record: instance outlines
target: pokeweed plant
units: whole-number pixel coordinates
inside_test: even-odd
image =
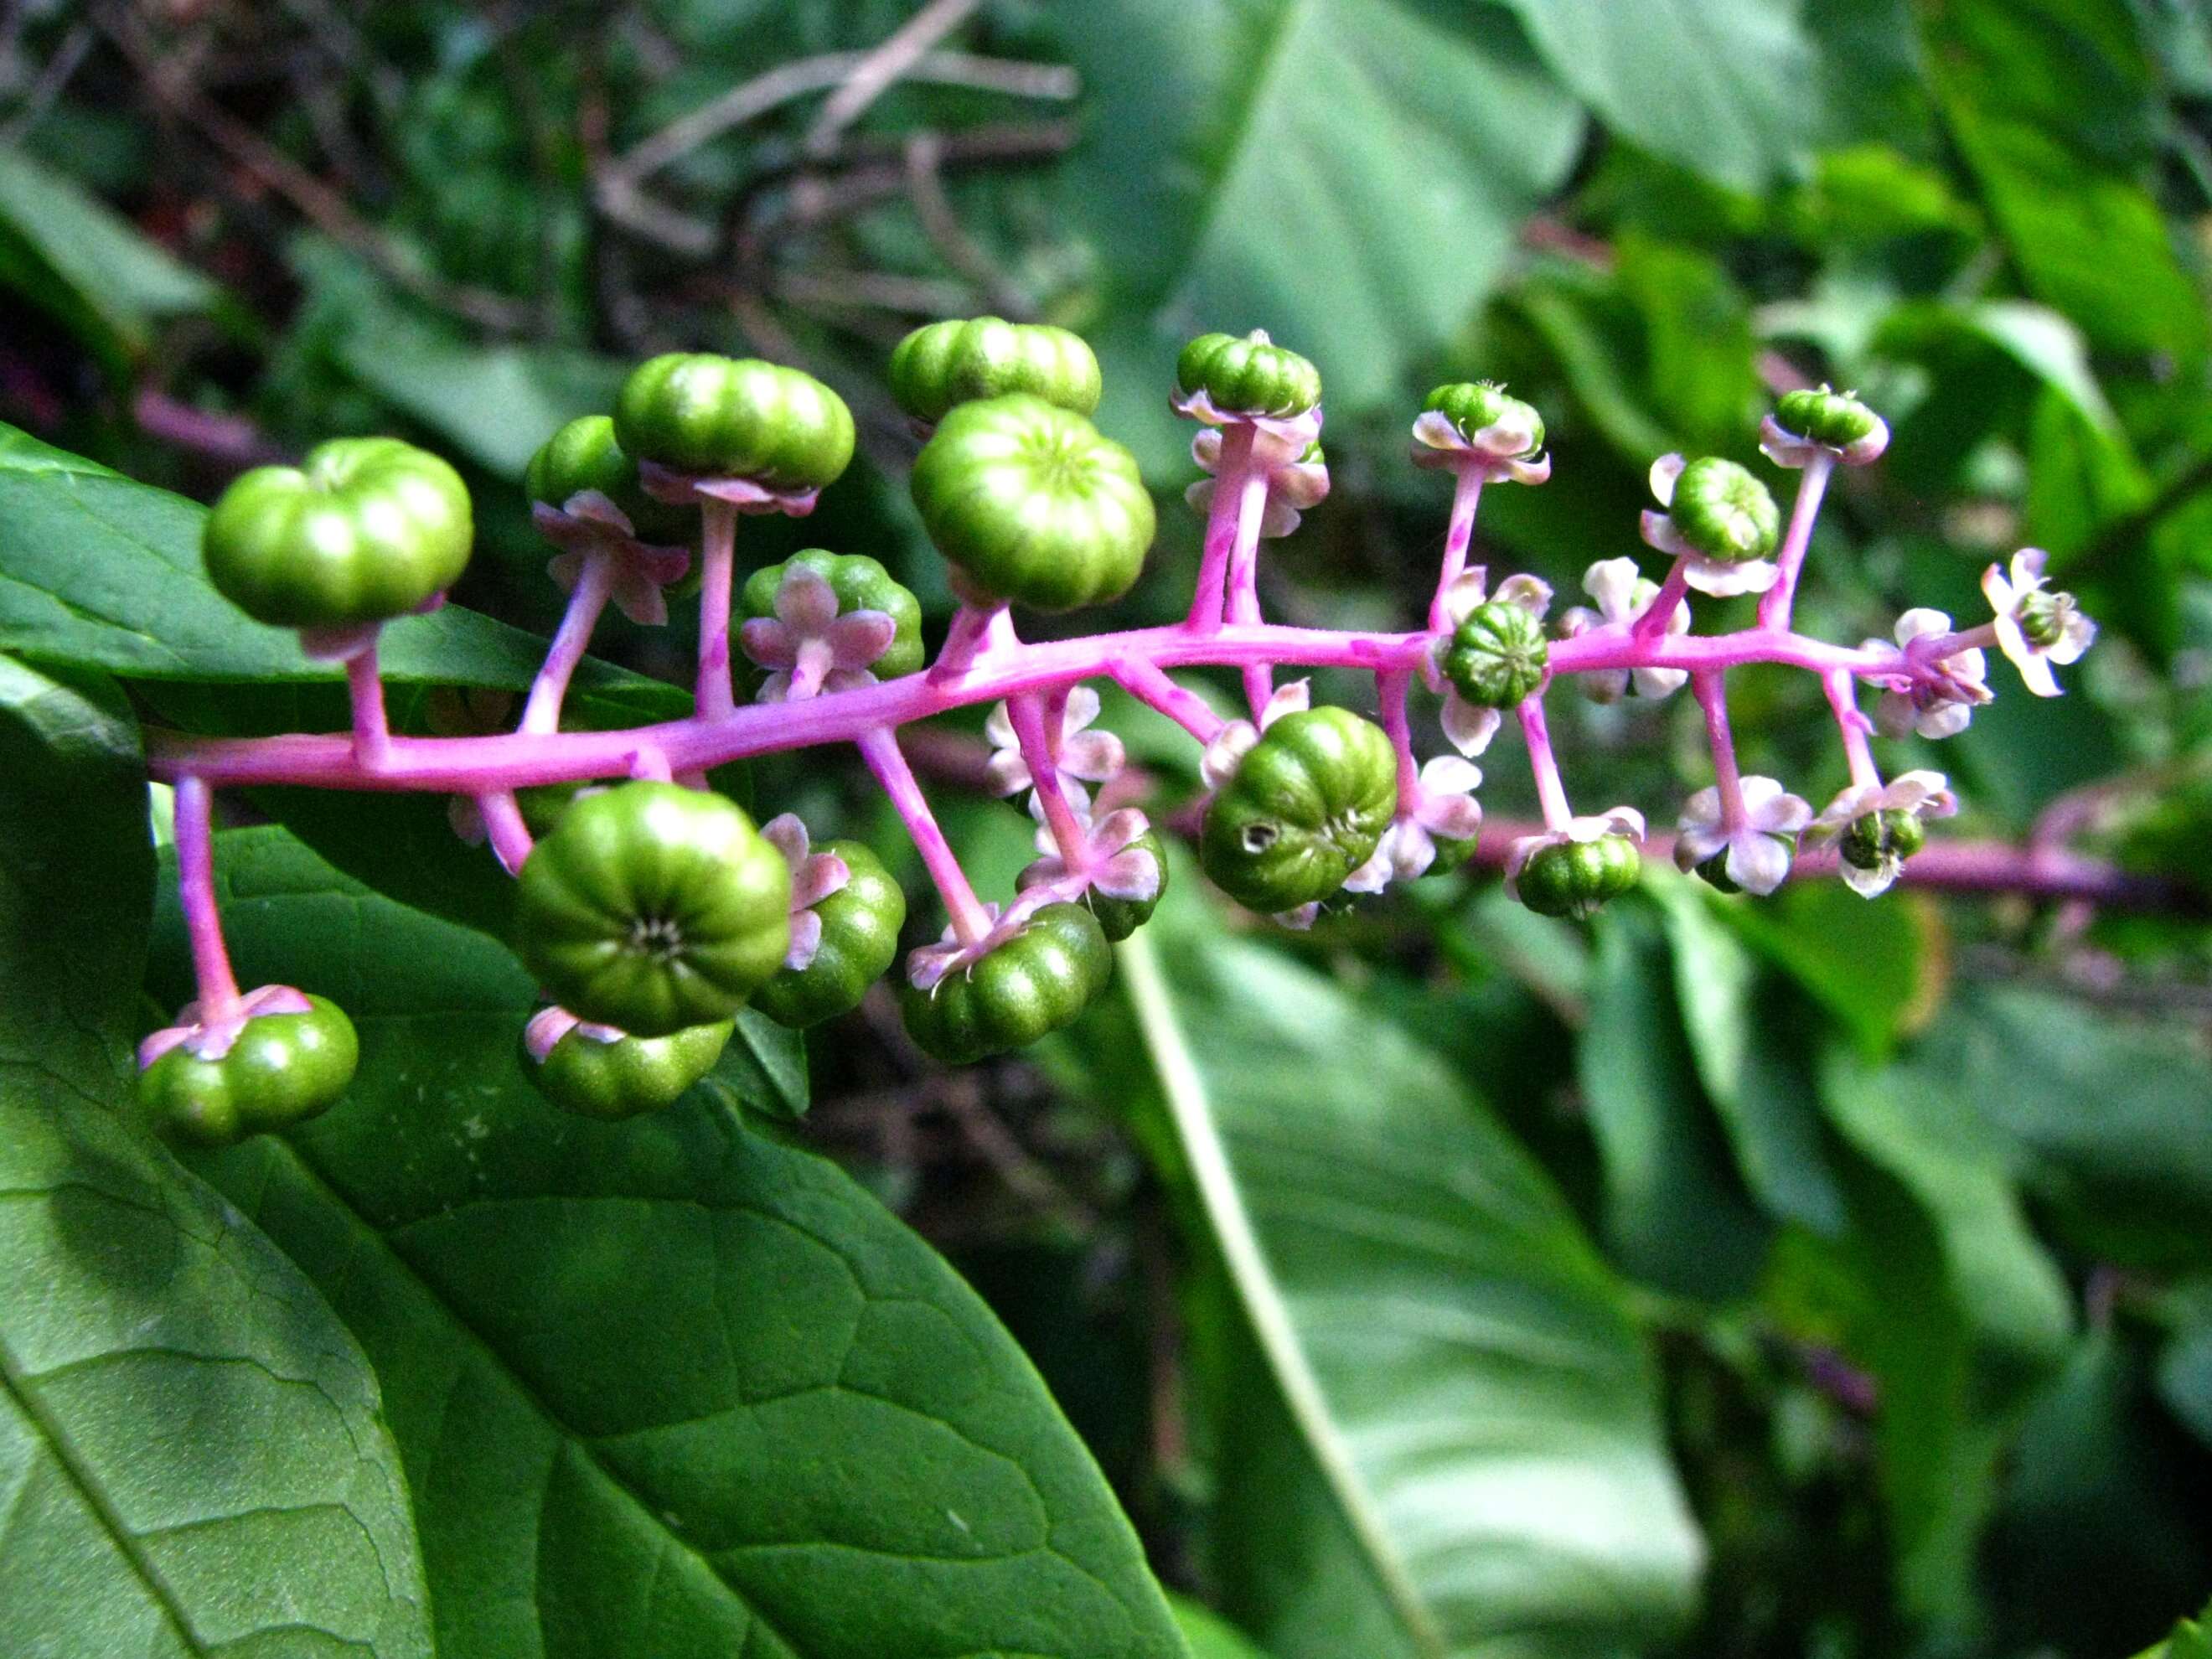
[[[519,884],[514,949],[553,1000],[526,1028],[522,1062],[550,1099],[581,1113],[618,1116],[667,1105],[713,1066],[746,1002],[793,1027],[846,1012],[893,963],[906,902],[874,853],[781,815],[763,827],[706,785],[711,768],[772,751],[853,745],[909,834],[945,914],[942,937],[908,952],[901,1008],[915,1042],[953,1063],[1018,1048],[1075,1019],[1111,977],[1111,947],[1149,916],[1168,874],[1158,833],[1139,809],[1097,810],[1094,793],[1123,768],[1122,744],[1097,725],[1103,678],[1179,725],[1203,750],[1202,868],[1231,897],[1296,927],[1352,895],[1461,868],[1481,832],[1476,764],[1510,713],[1522,731],[1544,823],[1504,855],[1507,887],[1537,912],[1583,918],[1638,883],[1646,819],[1630,804],[1577,813],[1563,788],[1544,712],[1561,681],[1600,701],[1690,691],[1702,710],[1715,780],[1683,806],[1675,860],[1723,890],[1771,893],[1805,845],[1830,842],[1853,889],[1879,895],[1957,800],[1939,773],[1882,774],[1873,735],[1951,736],[1990,698],[1985,651],[1999,648],[2041,696],[2095,631],[2029,548],[1984,576],[1991,619],[1964,629],[1933,610],[1907,611],[1891,640],[1834,644],[1795,630],[1791,605],[1833,471],[1878,459],[1888,429],[1856,397],[1823,387],[1785,395],[1760,430],[1764,454],[1800,477],[1787,517],[1753,472],[1716,456],[1657,459],[1641,538],[1668,562],[1656,581],[1622,556],[1589,567],[1583,606],[1550,621],[1551,588],[1525,574],[1497,583],[1468,557],[1484,487],[1545,484],[1552,471],[1538,411],[1488,383],[1437,387],[1413,424],[1413,459],[1453,481],[1441,564],[1423,625],[1400,632],[1290,627],[1265,620],[1255,580],[1263,541],[1288,535],[1328,490],[1318,370],[1262,333],[1202,335],[1179,356],[1171,406],[1199,423],[1189,500],[1206,518],[1193,602],[1179,624],[1031,643],[1018,635],[1013,608],[1060,613],[1119,598],[1137,580],[1157,526],[1135,460],[1094,427],[1098,365],[1073,334],[988,318],[920,329],[892,355],[890,387],[922,440],[912,492],[961,603],[942,647],[925,659],[916,599],[867,556],[811,550],[738,580],[737,528],[747,514],[808,515],[853,457],[853,417],[833,391],[799,370],[693,353],[655,357],[629,375],[612,410],[552,434],[527,469],[533,514],[569,600],[513,732],[459,737],[398,736],[387,726],[376,648],[383,623],[440,604],[468,555],[470,501],[444,461],[389,438],[333,440],[297,468],[260,468],[231,485],[204,526],[207,574],[248,615],[299,629],[307,651],[345,665],[351,732],[224,739],[153,733],[150,770],[175,786],[179,881],[199,996],[140,1048],[142,1109],[173,1137],[218,1142],[299,1120],[340,1097],[353,1067],[354,1032],[331,1002],[284,984],[240,990],[229,967],[214,892],[212,792],[265,784],[441,793]],[[1002,902],[977,894],[899,747],[901,727],[986,702],[999,792],[1027,797],[1042,854]],[[690,592],[701,623],[693,714],[626,731],[562,731],[563,697],[606,605],[650,624]],[[1849,766],[1850,785],[1822,809],[1737,765],[1726,693],[1732,669],[1775,664],[1819,677]],[[1330,667],[1372,674],[1377,715],[1317,706],[1287,670]],[[1226,719],[1168,672],[1201,665],[1239,670],[1249,718]],[[1724,634],[1693,631],[1691,596],[1759,595],[1754,620]],[[1420,762],[1413,724],[1416,690],[1431,698],[1452,753]]]

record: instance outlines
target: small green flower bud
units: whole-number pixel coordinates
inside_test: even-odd
[[[1918,814],[1907,809],[1892,808],[1863,815],[1851,823],[1840,839],[1838,852],[1844,861],[1861,870],[1876,870],[1890,860],[1902,861],[1918,851],[1925,844],[1926,830]]]
[[[1503,708],[1518,704],[1535,691],[1542,683],[1547,662],[1547,647],[1540,621],[1526,607],[1510,601],[1492,600],[1476,606],[1458,625],[1440,665],[1465,700],[1480,707]]]
[[[1433,389],[1423,404],[1423,411],[1442,413],[1464,442],[1474,444],[1482,432],[1493,428],[1527,435],[1527,442],[1508,453],[1516,457],[1535,456],[1544,447],[1546,434],[1543,421],[1533,405],[1509,395],[1502,386],[1486,382],[1448,384]]]
[[[2064,634],[2066,615],[2074,605],[2070,595],[2038,588],[2028,592],[2021,600],[2014,616],[2023,635],[2036,647],[2047,649],[2058,644]]]
[[[1518,873],[1515,886],[1521,902],[1540,915],[1586,920],[1606,902],[1634,889],[1640,877],[1641,856],[1634,843],[1625,836],[1610,833],[1586,842],[1555,842],[1534,851]]]
[[[1864,442],[1884,428],[1884,422],[1851,392],[1837,392],[1825,384],[1816,389],[1794,391],[1781,397],[1776,408],[1776,419],[1785,432],[1808,441],[1840,451]]]
[[[902,410],[916,422],[932,427],[956,404],[1020,392],[1086,416],[1096,411],[1103,391],[1098,362],[1085,342],[1069,331],[1048,325],[1012,323],[994,316],[930,324],[908,334],[892,352],[888,372],[889,389]]]
[[[1780,527],[1779,514],[1767,487],[1743,466],[1717,457],[1704,457],[1689,462],[1674,483],[1669,509],[1670,520],[1681,539],[1710,558],[1732,564],[1765,558],[1774,550]]]
[[[1307,414],[1321,402],[1322,388],[1318,371],[1308,359],[1272,343],[1264,331],[1255,331],[1245,337],[1211,332],[1192,340],[1178,356],[1174,402],[1179,409],[1194,403],[1202,395],[1217,415],[1231,419],[1290,418]]]

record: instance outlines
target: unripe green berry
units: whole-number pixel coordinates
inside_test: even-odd
[[[1118,943],[1129,938],[1138,928],[1149,921],[1168,890],[1169,867],[1164,848],[1156,830],[1148,829],[1128,844],[1128,848],[1150,852],[1158,869],[1158,884],[1152,897],[1142,901],[1115,898],[1092,889],[1086,890],[1082,902],[1092,911],[1109,942]]]
[[[1485,429],[1501,426],[1528,434],[1528,442],[1516,454],[1532,458],[1543,449],[1546,434],[1543,421],[1533,405],[1507,394],[1503,387],[1490,382],[1450,383],[1434,388],[1422,404],[1424,411],[1443,414],[1461,439],[1473,444]]]
[[[1459,623],[1440,661],[1443,671],[1464,698],[1478,706],[1501,708],[1514,707],[1534,693],[1542,684],[1547,664],[1547,646],[1540,622],[1527,607],[1508,601],[1492,600],[1476,606]]]
[[[1243,758],[1207,808],[1200,842],[1201,863],[1210,878],[1237,901],[1264,914],[1276,914],[1330,897],[1371,854],[1397,811],[1397,760],[1389,739],[1376,724],[1341,708],[1327,706],[1282,715]]]
[[[908,334],[892,352],[888,375],[890,395],[906,414],[923,425],[934,425],[956,404],[1024,392],[1086,417],[1096,410],[1102,393],[1100,368],[1089,346],[1078,335],[1052,325],[1012,323],[993,316],[930,324]]]
[[[1718,457],[1703,457],[1688,463],[1675,481],[1668,514],[1680,538],[1707,557],[1735,564],[1767,557],[1775,548],[1781,526],[1778,508],[1765,485],[1741,465]]]
[[[1607,834],[1586,842],[1554,842],[1535,850],[1522,866],[1514,884],[1521,902],[1540,915],[1586,920],[1605,903],[1634,889],[1640,876],[1641,856],[1635,844],[1624,835]]]
[[[1838,853],[1843,860],[1861,870],[1880,869],[1887,860],[1908,859],[1925,844],[1926,830],[1918,814],[1907,809],[1892,808],[1863,815],[1850,823],[1839,840]]]
[[[2064,635],[2066,617],[2071,607],[2071,596],[2037,587],[2021,597],[2014,613],[2023,636],[2033,646],[2045,649],[2057,645]]]
[[[278,1129],[313,1116],[337,1100],[350,1084],[358,1061],[358,1041],[353,1024],[341,1009],[323,997],[309,995],[305,1013],[260,1013],[246,1020],[227,1053],[216,1059],[201,1059],[185,1043],[172,1048],[138,1075],[137,1105],[150,1127],[169,1139],[194,1146],[227,1146],[258,1132]]]
[[[592,489],[605,496],[629,518],[639,540],[661,544],[688,542],[696,532],[696,512],[654,499],[641,487],[635,461],[619,446],[611,416],[592,414],[573,420],[558,429],[532,456],[526,471],[525,487],[530,501],[559,510],[577,493]]]
[[[673,1103],[715,1065],[734,1030],[734,1021],[727,1019],[683,1028],[659,1038],[623,1035],[605,1042],[580,1027],[568,1031],[540,1063],[525,1051],[524,1068],[532,1083],[553,1103],[584,1116],[617,1120],[662,1109]]]
[[[774,617],[775,599],[788,573],[800,568],[823,578],[836,598],[840,616],[865,609],[889,615],[896,629],[890,645],[868,668],[881,681],[917,672],[924,662],[920,604],[912,592],[894,579],[879,562],[866,555],[840,555],[819,549],[805,549],[784,562],[754,571],[745,580],[739,598],[738,622]],[[756,684],[763,675],[756,668],[753,676]]]
[[[1040,908],[1018,932],[976,960],[953,970],[925,992],[906,983],[901,992],[902,1011],[908,1030],[920,1047],[947,1063],[962,1064],[1027,1045],[1074,1020],[1111,979],[1112,951],[1093,913],[1077,903],[1058,903]]]
[[[1883,424],[1879,416],[1853,394],[1835,392],[1825,385],[1818,388],[1794,391],[1784,394],[1778,402],[1775,421],[1789,434],[1826,447],[1841,450],[1871,437]]]
[[[1308,359],[1272,343],[1264,331],[1255,331],[1243,337],[1209,332],[1189,342],[1177,357],[1175,399],[1181,404],[1203,393],[1216,412],[1229,418],[1291,418],[1307,414],[1321,402],[1322,386],[1318,371]]]
[[[744,479],[778,491],[814,491],[836,480],[851,459],[855,441],[853,420],[845,402],[823,383],[800,371],[756,359],[735,359],[708,354],[672,353],[651,359],[632,372],[621,388],[613,419],[617,440],[629,455],[684,473]]]
[[[783,969],[752,995],[752,1005],[781,1024],[798,1029],[818,1024],[858,1007],[869,987],[889,969],[896,955],[898,937],[908,912],[904,894],[871,848],[858,841],[835,840],[815,846],[814,852],[839,857],[848,869],[848,884],[813,905],[823,931],[814,957],[805,969]]]

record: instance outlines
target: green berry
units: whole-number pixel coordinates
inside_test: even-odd
[[[473,537],[471,502],[460,477],[445,460],[389,437],[331,440],[312,450],[301,468],[267,465],[243,474],[225,490],[205,521],[201,540],[206,570],[214,586],[249,616],[269,624],[304,629],[340,629],[386,621],[413,612],[452,586],[467,565]]]
[[[1434,852],[1432,861],[1422,873],[1424,878],[1444,876],[1455,872],[1466,865],[1478,848],[1480,836],[1457,837],[1433,835],[1431,838]]]
[[[732,359],[714,355],[673,353],[653,358],[632,372],[621,388],[613,419],[618,444],[630,455],[683,473],[745,479],[777,491],[817,490],[836,480],[851,460],[856,434],[849,410],[835,392],[804,372],[754,359]]]
[[[1100,435],[1085,418],[1025,393],[958,404],[947,414],[918,458],[911,477],[912,494],[929,536],[955,570],[965,594],[987,601],[1011,601],[1044,611],[1063,611],[1119,598],[1135,582],[1153,535],[1156,514],[1134,459],[1126,449]]]
[[[1176,402],[1184,404],[1203,392],[1217,413],[1231,418],[1291,418],[1309,413],[1321,402],[1322,388],[1318,371],[1308,359],[1272,343],[1265,331],[1256,331],[1244,337],[1208,332],[1189,342],[1178,356],[1176,377]]]
[[[1091,910],[1109,941],[1117,943],[1129,938],[1138,928],[1149,921],[1167,891],[1169,866],[1164,845],[1157,831],[1149,828],[1123,850],[1140,849],[1152,854],[1159,872],[1158,884],[1151,898],[1140,901],[1115,898],[1092,889],[1086,890],[1081,902]]]
[[[1325,707],[1284,714],[1243,757],[1207,808],[1200,843],[1201,864],[1214,883],[1248,908],[1269,915],[1329,897],[1371,854],[1397,810],[1397,764],[1390,740],[1376,725],[1340,708]]]
[[[782,562],[757,570],[746,579],[739,597],[738,622],[774,617],[775,599],[787,575],[794,568],[806,569],[824,579],[836,597],[840,615],[866,609],[890,615],[896,629],[891,645],[869,668],[879,681],[915,672],[923,664],[921,609],[917,599],[874,558],[863,555],[842,555],[807,548]],[[756,685],[763,674],[756,668],[753,677]]]
[[[687,543],[698,532],[696,511],[655,500],[641,487],[635,461],[619,447],[611,417],[596,414],[573,420],[557,430],[532,457],[526,471],[526,489],[530,501],[558,510],[576,494],[591,489],[605,496],[629,518],[640,540],[657,545]]]
[[[753,1006],[780,1024],[794,1029],[817,1024],[857,1007],[869,987],[891,967],[907,909],[904,894],[871,848],[856,841],[835,839],[812,849],[841,858],[849,872],[848,883],[813,906],[823,929],[814,957],[805,969],[783,969],[753,994]]]
[[[914,420],[932,426],[957,404],[1018,392],[1027,393],[1086,417],[1096,410],[1103,391],[1097,360],[1084,340],[1069,331],[1045,325],[1016,324],[993,316],[930,324],[908,334],[894,350],[889,366],[889,388],[898,406]]]
[[[1605,903],[1634,889],[1641,874],[1641,856],[1635,844],[1623,835],[1607,834],[1588,842],[1552,842],[1536,850],[1523,865],[1515,883],[1520,902],[1540,915],[1586,920]]]
[[[734,1021],[726,1019],[680,1029],[658,1038],[620,1034],[612,1041],[602,1041],[580,1026],[568,1030],[541,1063],[525,1051],[524,1069],[532,1084],[552,1103],[580,1115],[617,1120],[661,1109],[673,1103],[715,1065],[734,1030]]]
[[[1547,670],[1547,647],[1540,621],[1526,607],[1511,602],[1493,600],[1476,606],[1459,623],[1440,661],[1443,672],[1466,700],[1480,707],[1503,708],[1517,705],[1540,689]]]
[[[1852,821],[1838,841],[1838,853],[1843,860],[1862,870],[1876,870],[1890,860],[1902,861],[1919,851],[1925,842],[1926,830],[1918,814],[1907,809],[1892,808],[1868,813]]]
[[[1825,384],[1816,390],[1798,390],[1784,394],[1777,404],[1776,421],[1789,434],[1823,447],[1841,450],[1873,436],[1884,425],[1878,416],[1853,394],[1836,392]]]
[[[1729,564],[1766,558],[1774,550],[1780,528],[1779,513],[1767,487],[1744,467],[1719,457],[1704,457],[1689,462],[1675,480],[1668,515],[1680,537],[1706,556]]]
[[[726,1018],[780,969],[789,943],[790,875],[782,857],[735,804],[720,796],[640,780],[575,801],[530,854],[517,882],[517,948],[525,963],[560,1005],[586,1019],[648,1037]]]
[[[204,1060],[182,1044],[172,1048],[138,1076],[137,1106],[155,1131],[178,1143],[211,1146],[230,1145],[254,1133],[283,1127],[319,1114],[342,1096],[354,1076],[359,1054],[355,1027],[341,1009],[324,998],[309,994],[306,1013],[263,1013],[248,1019],[227,1053],[219,1059]]]
[[[971,963],[949,973],[927,992],[902,986],[902,1009],[907,1029],[919,1046],[940,1060],[957,1065],[1025,1046],[1074,1020],[1108,983],[1112,971],[1112,951],[1093,913],[1078,903],[1045,905],[1008,939]]]
[[[1424,402],[1423,411],[1441,413],[1462,441],[1473,444],[1482,431],[1500,425],[1530,434],[1528,443],[1516,453],[1518,458],[1534,457],[1542,450],[1546,436],[1543,421],[1533,405],[1507,394],[1503,387],[1489,382],[1446,384],[1433,389]]]

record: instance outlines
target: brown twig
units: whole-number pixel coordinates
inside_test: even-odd
[[[809,157],[820,160],[833,154],[843,132],[897,81],[914,69],[923,54],[973,15],[981,0],[931,0],[861,59],[827,100],[805,137],[803,149]]]
[[[905,157],[908,190],[921,228],[946,264],[981,290],[994,312],[1018,321],[1029,320],[1035,310],[1028,296],[962,226],[944,185],[941,169],[945,144],[941,135],[926,131],[914,134],[906,141]]]

